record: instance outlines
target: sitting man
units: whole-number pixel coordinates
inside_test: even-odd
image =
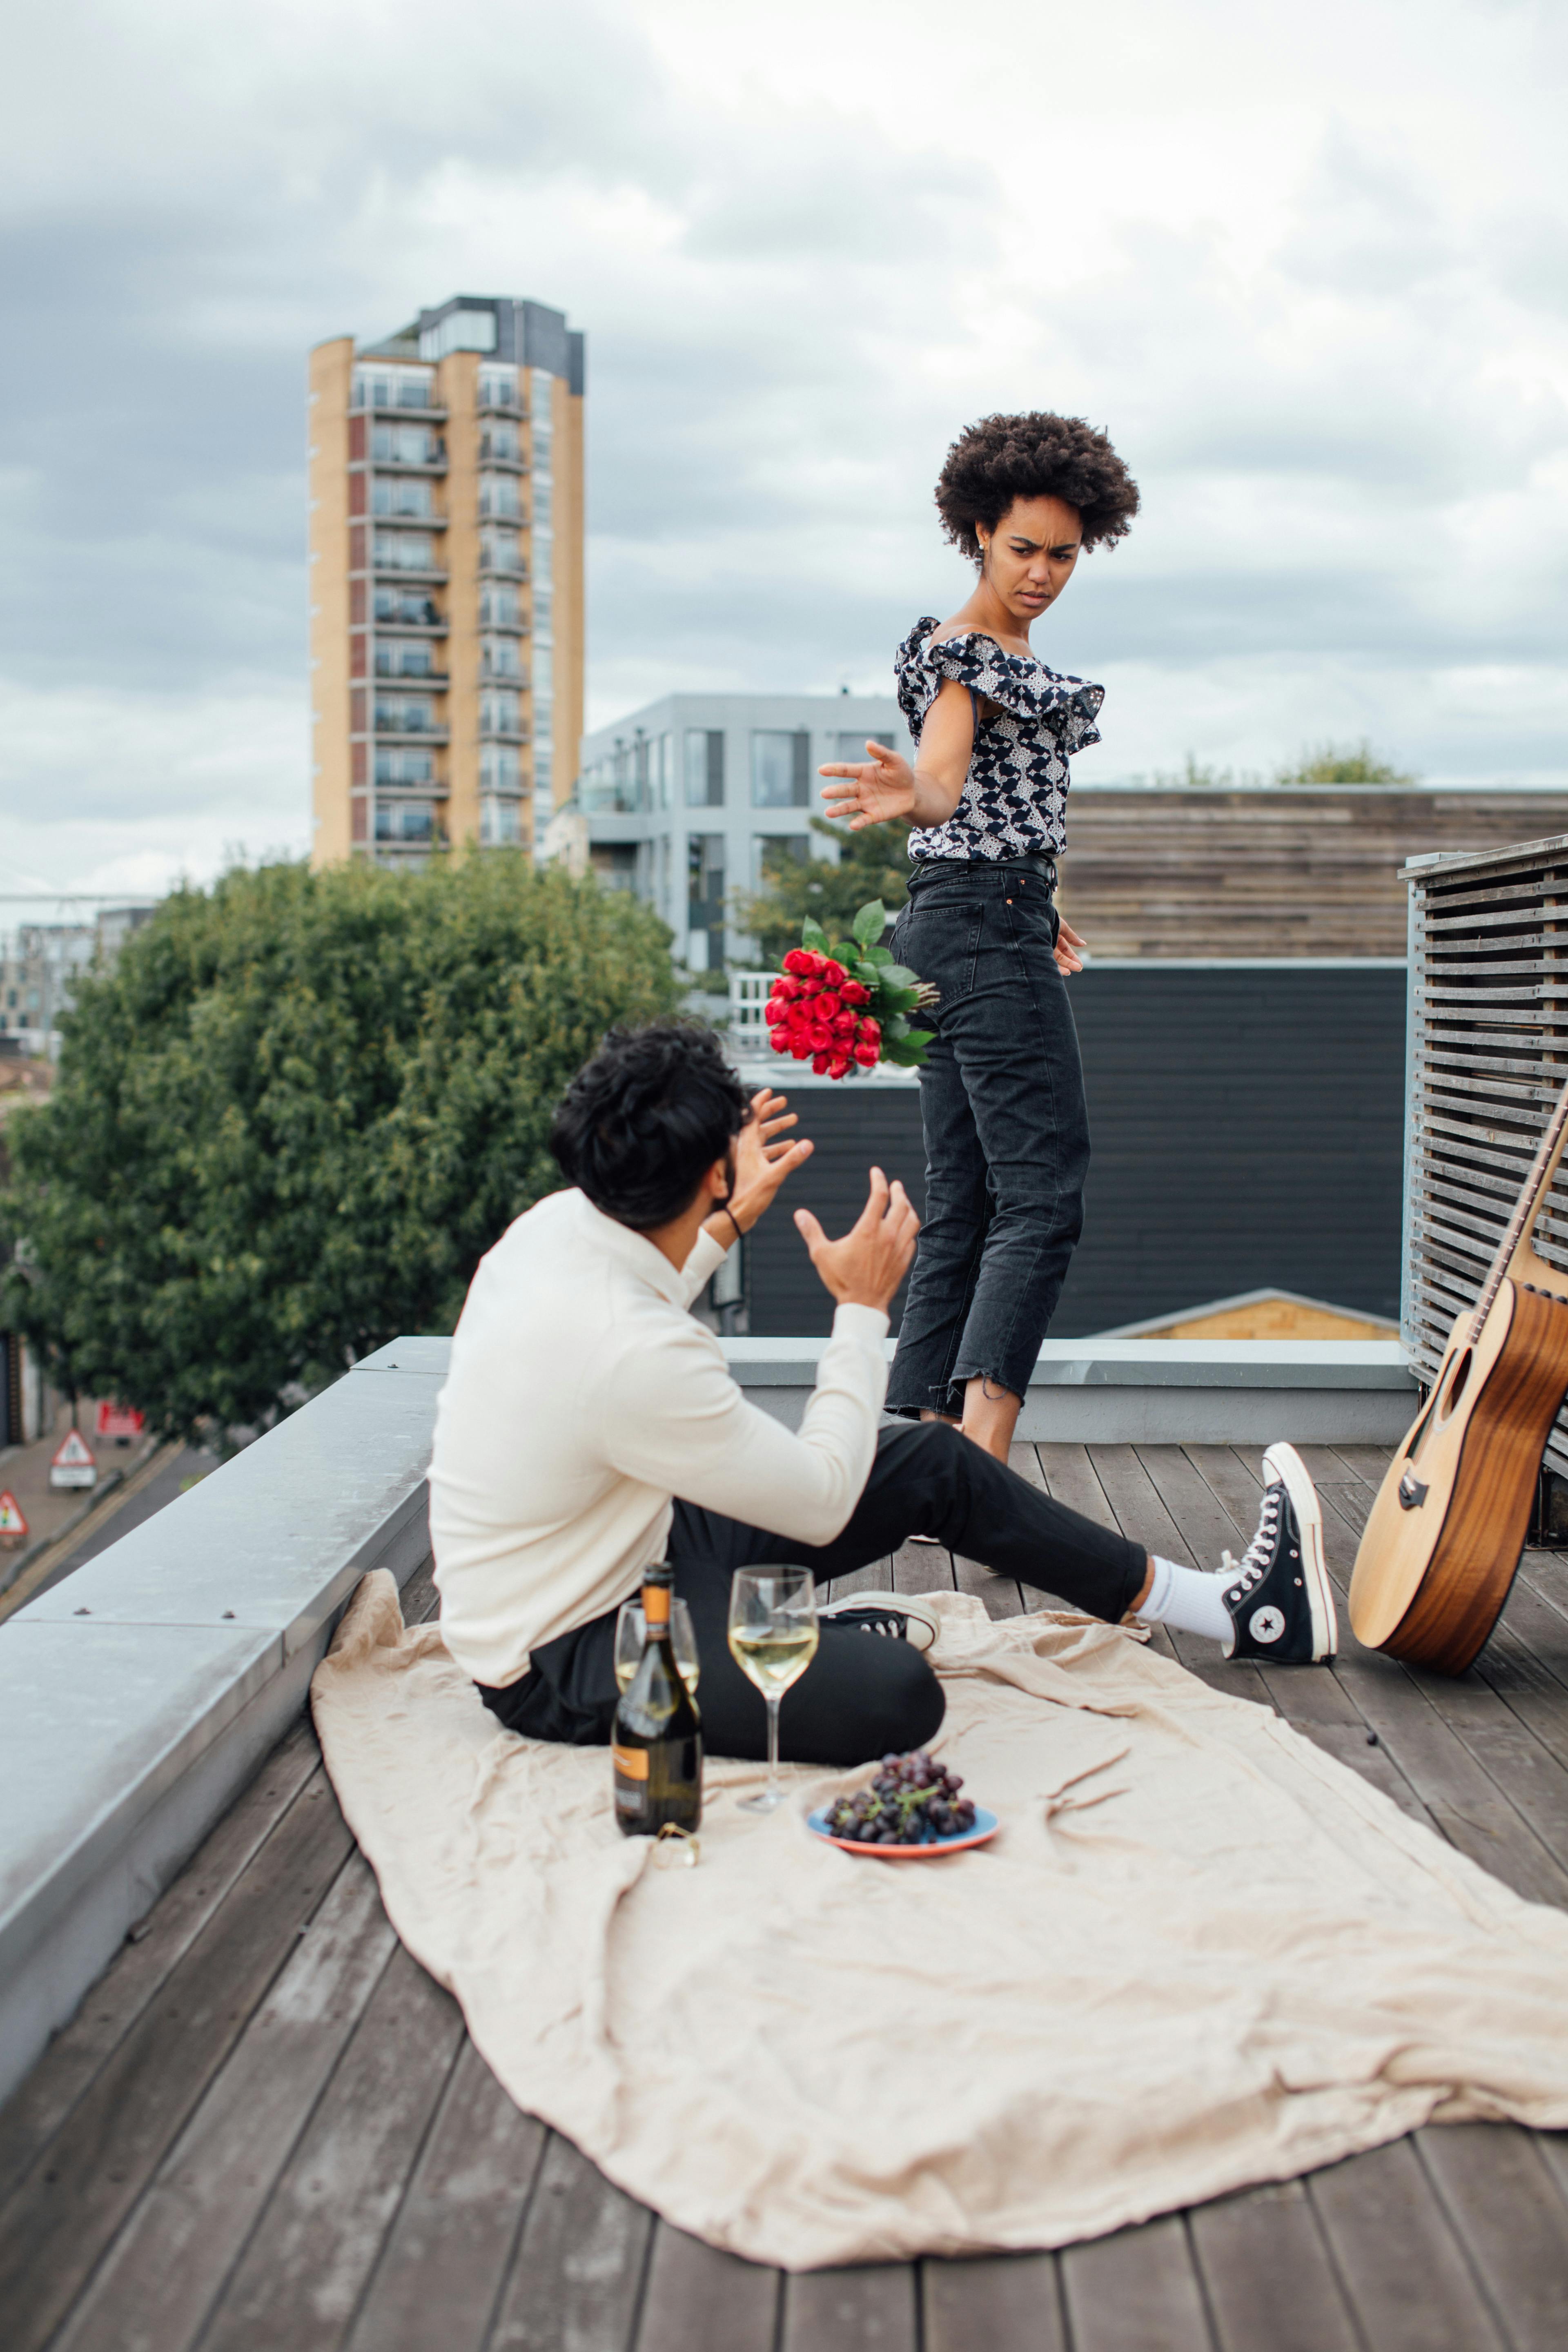
[[[687,1311],[737,1236],[750,1229],[812,1146],[782,1137],[795,1120],[766,1089],[749,1105],[712,1033],[678,1022],[614,1034],[568,1089],[550,1140],[569,1183],[516,1220],[479,1265],[458,1327],[435,1429],[430,1513],[444,1640],[500,1722],[524,1735],[570,1743],[606,1743],[617,1696],[612,1661],[616,1616],[648,1564],[667,1559],[691,1612],[701,1661],[700,1704],[710,1753],[753,1758],[766,1754],[764,1704],[727,1648],[729,1586],[736,1568],[778,1561],[809,1566],[820,1584],[889,1557],[913,1530],[1112,1623],[1135,1613],[1216,1639],[1230,1655],[1304,1662],[1332,1654],[1336,1630],[1315,1490],[1292,1448],[1270,1448],[1258,1532],[1243,1559],[1218,1576],[1176,1566],[1051,1499],[943,1422],[879,1426],[889,1305],[912,1256],[919,1223],[901,1186],[873,1168],[865,1212],[837,1243],[802,1209],[795,1220],[837,1310],[798,1433],[745,1401],[715,1336]],[[842,1766],[928,1743],[943,1717],[942,1692],[915,1640],[867,1634],[926,1634],[917,1606],[887,1595],[824,1618],[817,1653],[782,1711],[783,1754],[796,1760]]]

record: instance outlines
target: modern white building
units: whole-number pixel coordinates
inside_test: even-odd
[[[810,832],[810,819],[823,811],[818,765],[827,761],[863,758],[868,737],[910,751],[906,730],[893,696],[676,693],[584,738],[576,793],[552,826],[545,853],[589,865],[607,887],[627,889],[652,905],[676,933],[675,954],[695,971],[756,961],[753,943],[733,929],[733,896],[761,887],[764,856],[777,845],[804,860],[811,853],[831,857],[833,845]]]

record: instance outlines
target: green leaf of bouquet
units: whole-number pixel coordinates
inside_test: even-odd
[[[802,921],[802,945],[812,951],[822,953],[828,953],[828,942],[826,935],[821,925],[809,916]]]
[[[855,940],[862,949],[869,949],[880,943],[887,922],[886,909],[881,899],[878,898],[864,905],[854,918],[852,928]]]
[[[883,1041],[901,1039],[909,1034],[910,1025],[902,1012],[894,1011],[881,1017],[880,1025]]]
[[[893,959],[889,950],[880,946],[872,946],[866,950],[865,961],[879,968],[885,968],[893,966]]]
[[[921,984],[921,976],[910,969],[892,962],[890,957],[885,977],[899,986],[915,988]]]

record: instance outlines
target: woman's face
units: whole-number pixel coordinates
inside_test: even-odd
[[[1017,499],[991,533],[979,526],[985,579],[1024,630],[1061,593],[1070,577],[1081,549],[1081,522],[1079,511],[1056,497]]]

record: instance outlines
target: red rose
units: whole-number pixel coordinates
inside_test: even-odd
[[[819,1076],[826,1074],[829,1064],[829,1055],[824,1052],[818,1052],[813,1055],[812,1066],[814,1073]]]
[[[816,970],[816,959],[811,952],[801,947],[788,951],[783,961],[785,973],[807,976]]]
[[[797,1032],[792,1037],[789,1049],[794,1058],[803,1061],[810,1057],[812,1049],[809,1045]]]
[[[801,982],[794,977],[783,976],[774,979],[772,984],[772,994],[788,1000],[801,993]]]
[[[794,1031],[811,1025],[812,1014],[809,1003],[804,999],[796,999],[787,1006],[785,1016],[786,1025]]]
[[[879,1043],[881,1034],[879,1024],[875,1019],[868,1016],[861,1019],[858,1024],[858,1034],[861,1040],[875,1044]]]
[[[842,1078],[847,1072],[849,1066],[848,1057],[841,1054],[831,1057],[828,1064],[828,1076],[836,1079]]]
[[[832,1018],[840,1011],[840,1001],[838,996],[827,989],[819,993],[816,1003],[819,1018]]]
[[[769,1044],[771,1050],[777,1054],[784,1054],[791,1051],[792,1044],[790,1033],[783,1027],[775,1027],[769,1032]]]
[[[830,959],[822,959],[819,967],[828,986],[835,989],[842,986],[847,977],[845,968],[837,961]]]
[[[831,1030],[824,1024],[814,1024],[807,1033],[813,1048],[819,1052],[828,1049],[833,1042]]]
[[[870,1003],[870,992],[865,986],[858,982],[849,979],[843,986],[840,992],[842,1001],[847,1004],[858,1007]]]
[[[868,1067],[875,1066],[879,1057],[879,1049],[876,1044],[863,1041],[855,1046],[853,1057],[857,1064]]]
[[[780,1025],[785,1020],[789,1007],[786,1000],[775,997],[769,999],[764,1008],[764,1021],[769,1027]]]

